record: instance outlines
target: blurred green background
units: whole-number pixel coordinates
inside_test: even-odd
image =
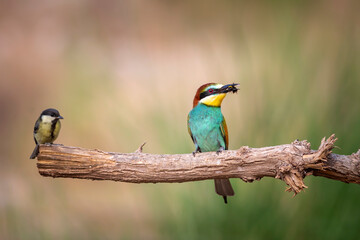
[[[335,133],[339,139],[335,151],[340,154],[351,154],[360,148],[360,1],[140,1],[15,1],[5,0],[0,2],[0,162],[0,239],[297,239],[360,239],[360,186],[317,177],[306,177],[307,190],[295,197],[285,191],[286,185],[278,180],[266,178],[254,183],[245,183],[237,179],[232,180],[236,193],[227,206],[214,192],[213,181],[207,181],[177,184],[136,184],[70,179],[43,178],[37,173],[36,162],[28,159],[34,146],[32,135],[33,126],[42,109],[56,107],[64,117],[58,143],[117,152],[132,152],[146,140],[145,151],[151,153],[190,153],[194,148],[186,129],[186,117],[192,106],[192,99],[198,86],[207,82],[240,83],[240,91],[235,95],[230,95],[223,101],[223,110],[229,129],[230,150],[244,145],[259,147],[289,143],[296,139],[307,139],[316,150],[322,137]]]

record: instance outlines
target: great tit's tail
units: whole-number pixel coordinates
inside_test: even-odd
[[[39,146],[37,143],[30,157],[30,159],[35,159],[39,153]]]
[[[232,196],[234,195],[234,191],[232,187],[229,179],[214,179],[215,183],[215,190],[217,194],[223,196],[225,204],[227,204],[227,196]]]

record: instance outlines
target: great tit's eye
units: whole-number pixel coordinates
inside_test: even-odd
[[[55,114],[53,113],[50,114],[52,115],[50,116],[55,117]]]
[[[208,91],[211,95],[214,91],[213,89],[209,89]]]

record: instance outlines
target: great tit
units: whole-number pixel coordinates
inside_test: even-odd
[[[35,124],[33,134],[36,145],[30,157],[30,159],[35,159],[37,156],[39,152],[39,146],[40,144],[53,143],[56,139],[58,137],[61,126],[61,124],[59,120],[64,118],[60,116],[59,111],[55,109],[50,108],[43,111],[40,116],[37,120]]]

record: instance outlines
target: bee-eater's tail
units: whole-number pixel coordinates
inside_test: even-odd
[[[37,143],[30,157],[30,159],[35,159],[39,153],[39,146]]]
[[[229,180],[230,179],[214,179],[215,183],[215,190],[217,194],[223,196],[225,204],[226,202],[227,204],[227,196],[232,196],[234,195],[234,191]]]

